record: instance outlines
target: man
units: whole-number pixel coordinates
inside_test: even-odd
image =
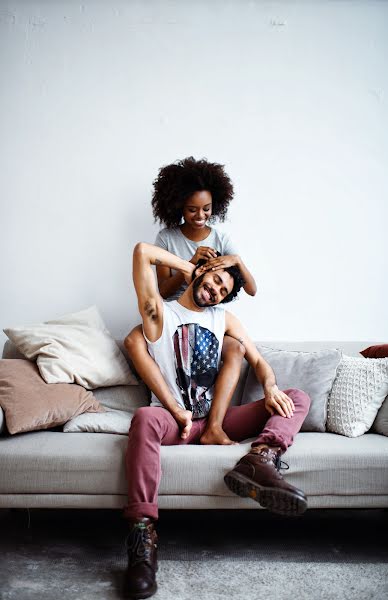
[[[160,466],[160,446],[187,443],[215,444],[228,445],[258,435],[250,450],[224,478],[228,487],[239,496],[252,498],[271,511],[287,515],[302,514],[308,506],[304,493],[286,482],[278,472],[280,456],[292,443],[294,435],[298,432],[308,412],[311,399],[301,390],[280,391],[277,387],[274,373],[258,351],[235,316],[218,305],[235,297],[244,282],[236,266],[225,269],[210,269],[205,265],[198,267],[158,247],[139,242],[135,247],[133,257],[133,277],[143,324],[143,332],[151,355],[159,367],[171,393],[158,396],[158,389],[153,389],[152,406],[141,408],[135,414],[130,428],[126,466],[129,485],[127,506],[124,512],[130,527],[127,544],[128,552],[128,566],[125,583],[125,594],[133,598],[147,598],[156,592],[155,574],[157,567],[155,522],[158,517],[157,496],[161,473]],[[265,398],[245,406],[228,407],[234,389],[220,370],[221,349],[224,333],[239,341],[247,359],[263,386]],[[164,303],[158,291],[152,265],[164,265],[181,272],[189,285],[178,301]],[[152,388],[154,383],[145,381]]]

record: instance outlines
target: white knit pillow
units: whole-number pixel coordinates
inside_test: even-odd
[[[388,393],[388,358],[376,359],[369,359],[343,356],[337,370],[337,374],[329,396],[328,405],[327,430],[350,437],[360,436],[370,429],[378,411]]]

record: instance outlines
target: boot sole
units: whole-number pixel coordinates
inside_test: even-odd
[[[146,599],[150,597],[155,594],[157,590],[157,585],[155,581],[155,584],[148,590],[144,592],[135,592],[131,593],[125,590],[124,591],[124,597],[129,600],[141,600]]]
[[[228,488],[237,495],[244,498],[248,497],[256,501],[264,508],[274,513],[286,516],[298,516],[304,513],[307,508],[307,499],[299,495],[280,488],[272,488],[260,485],[247,477],[234,471],[231,471],[225,475],[224,480]]]

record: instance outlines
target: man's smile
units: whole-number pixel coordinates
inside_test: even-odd
[[[203,296],[205,301],[214,303],[215,301],[215,297],[213,292],[211,288],[206,284],[204,284],[203,289]]]

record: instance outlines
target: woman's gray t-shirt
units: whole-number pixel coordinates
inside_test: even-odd
[[[170,229],[166,228],[161,230],[156,237],[155,244],[156,245],[188,261],[193,257],[198,247],[203,246],[210,247],[220,252],[221,255],[233,255],[238,253],[235,247],[231,241],[229,235],[212,227],[208,236],[203,240],[196,242],[188,239],[181,231],[179,227]],[[177,300],[187,288],[187,284],[184,282],[174,294],[167,299],[167,301]],[[171,269],[172,275],[175,275],[176,270]]]

